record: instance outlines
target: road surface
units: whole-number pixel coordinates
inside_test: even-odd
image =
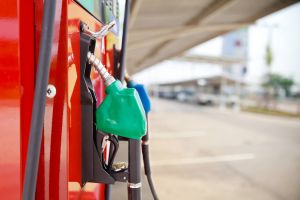
[[[248,113],[238,113],[231,111],[221,111],[216,108],[210,108],[170,101],[153,99],[153,110],[150,116],[151,146],[151,154],[154,180],[161,200],[238,200],[300,200],[300,120],[298,119],[268,116]],[[113,188],[113,199],[118,200],[126,199],[126,184],[116,184]],[[151,199],[148,186],[144,181],[143,186],[143,200]]]

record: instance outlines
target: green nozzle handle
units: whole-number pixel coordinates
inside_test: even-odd
[[[120,136],[132,139],[141,139],[146,133],[146,127],[147,125],[145,112],[139,96],[135,89],[129,88],[124,88],[120,81],[114,79],[108,72],[99,59],[96,58],[92,53],[88,52],[88,62],[93,65],[103,79],[106,86],[106,91],[105,89],[106,96],[105,98],[96,111],[96,123],[97,129],[103,132]]]
[[[108,133],[132,139],[140,140],[146,133],[146,129],[147,125],[146,116],[142,103],[138,94],[135,89],[131,88],[124,88],[121,82],[115,79],[111,76],[98,58],[89,51],[87,57],[89,63],[94,66],[103,80],[106,86],[106,91],[105,89],[106,96],[105,98],[96,111],[96,123],[97,129],[105,133]]]
[[[129,88],[124,88],[120,81],[116,80],[110,85],[106,89],[106,96],[104,100],[96,110],[96,121],[97,129],[103,132],[108,133],[132,139],[136,139],[140,140],[146,133],[146,125],[147,127],[146,117],[143,106],[137,93],[135,89]]]

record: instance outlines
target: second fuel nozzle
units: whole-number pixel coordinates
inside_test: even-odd
[[[115,80],[113,76],[111,76],[107,70],[101,62],[95,55],[90,52],[88,52],[87,56],[89,64],[91,64],[96,70],[99,74],[103,80],[105,85],[108,86],[112,84]]]

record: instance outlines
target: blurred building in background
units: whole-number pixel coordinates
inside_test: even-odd
[[[196,51],[189,51],[184,54],[173,59],[163,66],[169,75],[161,78],[158,77],[150,82],[150,87],[151,93],[163,98],[176,99],[180,101],[184,101],[198,103],[204,105],[213,105],[228,106],[232,107],[239,106],[239,98],[241,94],[241,88],[245,85],[243,82],[243,78],[247,70],[246,63],[247,65],[248,35],[247,27],[236,31],[232,32],[225,35],[220,38],[221,44],[220,53],[215,55],[206,55],[200,54]],[[148,79],[145,77],[152,73],[159,73],[163,69],[156,70],[155,69],[151,72],[149,69],[144,76],[142,74],[142,79]]]
[[[134,78],[147,84],[151,93],[164,98],[169,98],[178,100],[206,105],[217,105],[222,108],[227,107],[231,107],[239,110],[240,106],[244,108],[252,107],[259,108],[266,108],[272,110],[277,110],[296,113],[300,113],[299,96],[299,73],[295,67],[294,52],[299,46],[297,42],[291,46],[291,38],[287,37],[282,38],[278,33],[282,35],[287,34],[287,30],[294,28],[287,20],[296,15],[296,8],[289,8],[259,20],[256,24],[226,34],[195,47],[176,57],[162,62],[135,74]],[[266,101],[265,96],[265,84],[269,84],[273,92],[271,101]],[[271,54],[272,62],[269,67],[265,60],[268,53]],[[270,83],[264,81],[269,69],[270,77],[271,75]],[[288,59],[283,63],[284,56]],[[291,36],[295,39],[294,32]],[[283,48],[289,46],[289,49]]]

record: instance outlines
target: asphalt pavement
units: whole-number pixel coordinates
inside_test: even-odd
[[[153,99],[153,110],[149,116],[150,122],[151,146],[151,156],[153,176],[159,196],[161,200],[249,200],[300,200],[300,119],[269,116],[226,110],[182,103],[174,101]],[[126,184],[119,183],[113,186],[113,199],[118,200],[127,199]],[[143,200],[152,199],[146,182],[143,181]],[[126,147],[123,143],[119,155],[120,160],[125,159]]]

